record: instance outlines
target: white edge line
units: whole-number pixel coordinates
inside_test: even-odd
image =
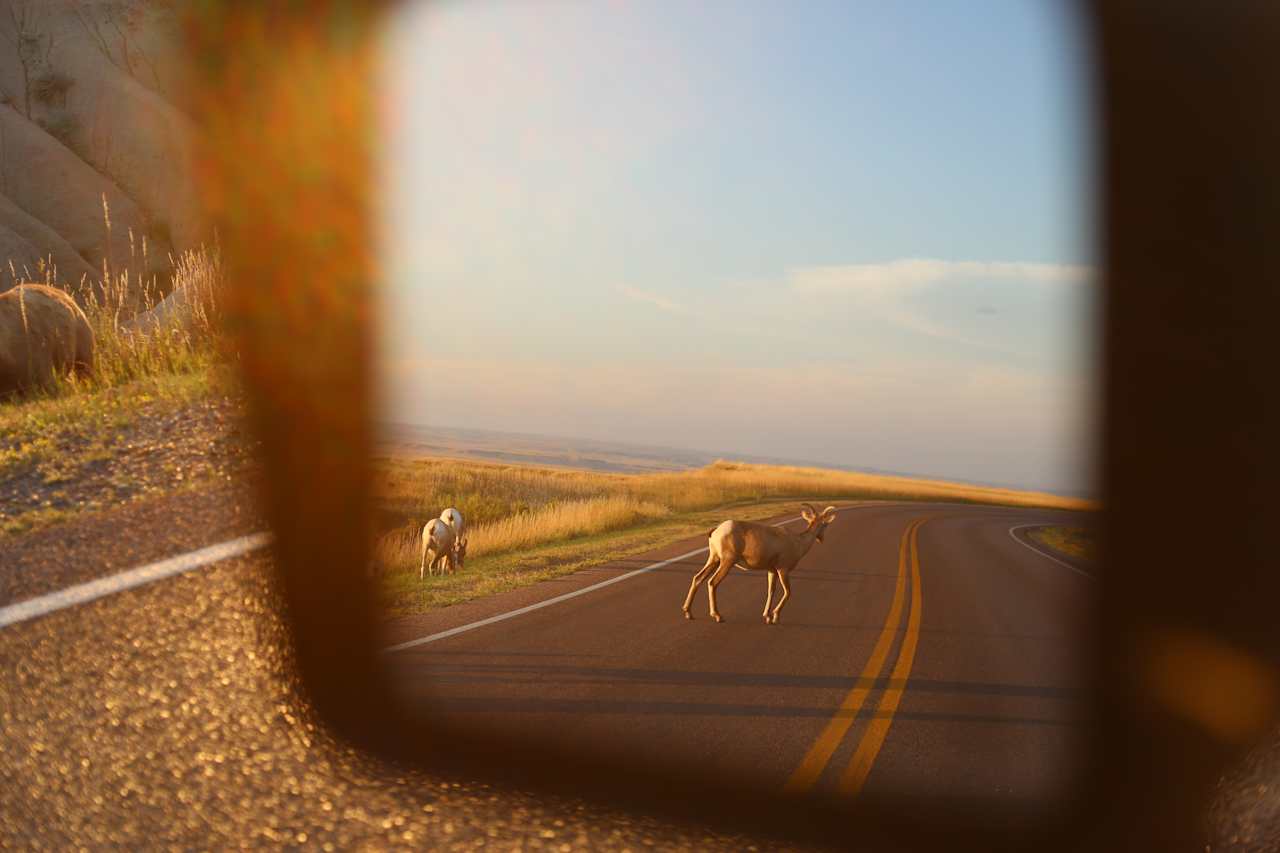
[[[250,553],[271,544],[271,533],[258,532],[129,570],[76,585],[0,608],[0,629],[162,579],[195,570],[217,562]]]
[[[105,577],[64,588],[44,595],[0,607],[0,629],[5,628],[61,610],[247,554],[265,547],[273,541],[271,532],[257,532]],[[610,585],[673,563],[708,550],[704,547],[526,607],[384,649],[384,653],[397,651],[437,640],[530,612]],[[886,502],[868,502],[836,509],[840,512],[868,506],[897,505]],[[797,516],[774,524],[782,526],[801,519]]]
[[[388,654],[427,644],[515,617],[574,598],[688,558],[708,550],[707,545],[688,552],[608,579],[592,585],[501,614],[381,649],[382,654]],[[852,506],[837,508],[838,512],[872,506],[881,506],[885,504],[860,504]],[[782,526],[801,519],[797,516],[775,523],[774,526]]]
[[[1041,524],[1022,524],[1009,528],[1009,535],[1017,543],[1039,555],[1091,580],[1096,580],[1095,576],[1072,565],[1059,558],[1045,552],[1015,535],[1015,531],[1032,527],[1042,527],[1047,525]]]
[[[583,595],[701,553],[707,550],[706,546],[608,579],[595,584],[511,611],[382,649],[382,653],[393,653],[429,643],[512,618]]]

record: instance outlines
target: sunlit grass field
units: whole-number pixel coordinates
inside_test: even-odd
[[[391,528],[375,545],[375,569],[381,577],[385,603],[394,612],[408,612],[449,603],[574,570],[595,561],[623,556],[702,531],[720,520],[729,507],[738,518],[763,517],[791,511],[799,501],[928,500],[1086,510],[1097,508],[1090,500],[932,480],[811,468],[749,464],[720,461],[699,469],[666,473],[616,474],[463,460],[381,458],[375,463],[378,503]],[[468,556],[463,573],[419,583],[420,529],[449,505],[458,508],[468,521]]]

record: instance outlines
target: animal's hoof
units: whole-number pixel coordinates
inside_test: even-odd
[[[684,617],[688,620],[693,620],[694,618],[688,610],[684,610],[683,613]]]
[[[712,614],[712,618],[718,623],[722,622],[722,617],[718,614]]]
[[[778,618],[777,614],[775,614],[771,616],[769,620],[770,624],[777,624],[778,620]]]

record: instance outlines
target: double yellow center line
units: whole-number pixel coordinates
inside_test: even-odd
[[[888,616],[871,654],[853,689],[846,695],[839,708],[807,753],[784,787],[787,793],[800,793],[810,790],[817,782],[853,723],[880,675],[900,626],[909,570],[911,593],[907,630],[887,687],[850,763],[841,775],[837,787],[842,794],[855,795],[860,791],[887,736],[912,667],[918,643],[922,609],[918,546],[918,530],[926,521],[919,518],[908,524],[900,542],[898,571],[894,593]]]

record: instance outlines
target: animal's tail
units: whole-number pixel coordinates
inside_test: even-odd
[[[709,539],[713,533],[714,533],[716,528],[714,527],[707,531],[707,538]]]

